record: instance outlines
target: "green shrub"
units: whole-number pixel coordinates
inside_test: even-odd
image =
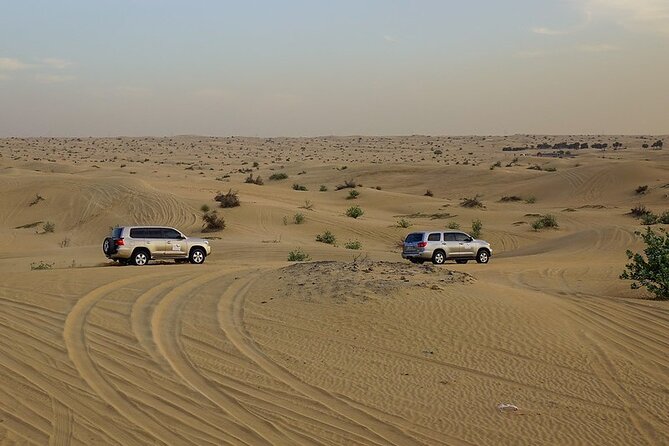
[[[356,240],[355,240],[353,241],[349,241],[344,245],[346,249],[356,250],[360,250],[362,247],[362,243]]]
[[[651,228],[647,228],[645,233],[636,232],[636,234],[641,236],[645,245],[644,251],[645,257],[638,253],[634,253],[628,249],[626,252],[627,256],[631,261],[626,267],[625,271],[620,276],[621,279],[634,281],[631,285],[632,290],[645,287],[654,295],[656,299],[663,300],[669,299],[669,236],[664,229],[660,229],[659,233],[654,232]]]
[[[200,208],[200,210],[204,213],[206,213],[210,211],[210,207],[206,204],[203,204]]]
[[[305,217],[304,214],[300,213],[296,213],[293,217],[293,222],[298,225],[303,223],[305,221]]]
[[[292,187],[294,189],[292,190],[302,191],[306,191],[308,190],[306,186],[298,184],[299,183],[294,183]]]
[[[630,210],[630,215],[634,217],[635,218],[641,218],[645,215],[651,213],[651,211],[647,209],[644,205],[638,205],[636,206]]]
[[[42,228],[45,233],[53,233],[55,230],[55,225],[53,222],[47,221],[47,222],[43,224]]]
[[[269,180],[274,181],[287,179],[288,177],[289,176],[285,173],[275,173],[271,175],[270,174]]]
[[[348,194],[347,199],[357,199],[360,194],[360,192],[355,189],[353,189],[349,191],[349,196]]]
[[[652,212],[648,212],[641,217],[641,223],[644,225],[653,225],[658,223],[659,219],[659,217],[653,213]]]
[[[332,245],[336,245],[336,238],[334,234],[333,234],[328,230],[327,230],[322,234],[318,234],[316,237],[316,241],[323,243]]]
[[[479,219],[475,219],[477,220],[472,221],[471,231],[470,235],[474,238],[478,238],[480,237],[483,226],[482,222]]]
[[[265,184],[260,176],[255,177],[254,179],[253,174],[252,172],[245,180],[245,183],[252,184],[261,185]]]
[[[532,196],[529,197],[525,199],[525,203],[529,204],[533,204],[536,203],[536,197]]]
[[[410,221],[404,218],[402,218],[397,221],[397,227],[402,228],[408,228],[413,225],[412,224]]]
[[[218,215],[216,210],[205,212],[202,217],[204,224],[203,232],[214,232],[219,231],[225,229],[225,222],[223,217]]]
[[[558,228],[558,224],[555,217],[552,215],[548,214],[542,216],[531,224],[531,227],[536,231],[547,228]]]
[[[327,186],[323,185],[320,185],[319,190],[321,192],[327,192],[328,190]]]
[[[351,207],[347,209],[346,214],[346,216],[356,219],[360,217],[364,214],[364,212],[360,207],[356,205]]]
[[[51,269],[54,265],[54,263],[47,263],[43,261],[41,261],[37,263],[35,262],[31,263],[31,270],[47,270]]]
[[[460,228],[460,224],[456,222],[452,221],[453,222],[449,222],[447,226],[448,229],[457,230],[461,229]]]
[[[300,248],[294,250],[289,252],[288,257],[288,261],[295,262],[299,262],[306,261],[310,260],[310,256],[306,253]]]
[[[659,223],[664,224],[669,224],[669,211],[665,211],[664,213],[660,215],[659,219]]]

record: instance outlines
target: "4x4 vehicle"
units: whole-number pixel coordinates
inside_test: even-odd
[[[123,264],[131,263],[138,266],[146,265],[151,259],[173,259],[177,261],[189,261],[194,264],[202,264],[211,252],[211,248],[208,241],[200,238],[190,238],[174,228],[166,227],[142,226],[115,227],[111,235],[103,241],[103,252],[109,258]]]
[[[461,264],[466,263],[470,260],[475,260],[479,263],[487,263],[493,254],[489,243],[483,240],[478,240],[463,232],[436,230],[415,232],[408,234],[403,244],[402,257],[414,263],[422,263],[429,260],[436,264],[442,264],[448,259],[452,259]]]

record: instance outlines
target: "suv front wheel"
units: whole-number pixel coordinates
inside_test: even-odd
[[[195,248],[190,252],[189,259],[190,263],[195,264],[202,264],[205,260],[206,255],[205,251],[201,248]]]
[[[476,259],[477,263],[484,264],[488,263],[488,262],[490,258],[490,253],[486,250],[485,249],[481,249],[478,253]]]

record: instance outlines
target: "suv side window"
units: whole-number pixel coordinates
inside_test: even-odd
[[[146,228],[145,230],[147,234],[145,238],[156,239],[160,239],[162,238],[161,229],[159,228]]]
[[[144,228],[132,228],[134,229],[130,229],[130,237],[133,238],[146,238],[147,236],[147,230]]]
[[[460,242],[465,242],[469,240],[470,238],[470,237],[463,233],[457,233],[456,236],[456,240]]]
[[[169,228],[162,228],[162,237],[166,239],[179,239],[181,238],[181,234],[177,231],[173,229]]]
[[[456,241],[456,234],[452,233],[445,233],[444,236],[444,240],[447,241]]]
[[[430,233],[428,237],[428,241],[440,241],[441,239],[441,234],[439,233]]]

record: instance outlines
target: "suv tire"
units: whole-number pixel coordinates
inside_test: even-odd
[[[476,259],[477,263],[484,264],[488,263],[489,259],[490,259],[490,255],[488,251],[484,249],[481,249],[477,254]]]
[[[192,264],[200,264],[204,263],[206,256],[206,255],[205,251],[201,248],[195,248],[193,249],[192,249],[189,255],[189,262]]]
[[[143,249],[136,250],[133,254],[131,259],[133,264],[137,266],[144,266],[149,263],[150,258],[150,254],[147,250]]]
[[[432,263],[440,265],[444,263],[446,259],[446,254],[441,250],[436,250],[433,255],[432,259]]]
[[[108,237],[106,238],[105,238],[103,242],[102,247],[104,254],[109,255],[113,254],[113,247],[114,247],[112,238]]]

